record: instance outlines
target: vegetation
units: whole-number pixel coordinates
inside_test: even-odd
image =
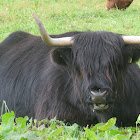
[[[106,123],[100,123],[88,128],[88,126],[83,128],[79,127],[76,123],[70,126],[66,125],[62,122],[55,119],[55,118],[49,121],[50,120],[43,120],[39,122],[39,126],[35,125],[37,124],[36,122],[38,121],[30,119],[28,122],[28,118],[26,115],[24,118],[20,117],[15,119],[15,115],[13,111],[10,112],[12,113],[7,113],[3,115],[2,116],[2,120],[0,128],[0,139],[5,140],[55,140],[127,140],[131,139],[138,140],[140,139],[139,133],[139,129],[136,127],[120,128],[120,129],[115,126],[116,120],[116,118],[112,118]],[[140,122],[140,116],[137,121],[137,126]],[[46,124],[49,127],[45,127]],[[32,121],[33,122],[35,123],[33,125]]]
[[[130,7],[124,11],[114,10],[106,11],[105,4],[106,6],[106,0],[42,0],[0,0],[0,42],[5,38],[12,32],[18,30],[22,30],[39,36],[38,28],[33,18],[31,13],[34,12],[41,19],[45,26],[49,34],[57,34],[70,31],[77,30],[81,31],[92,30],[104,30],[122,34],[131,35],[140,35],[140,4],[139,0],[134,0]],[[9,139],[14,140],[30,140],[35,139],[40,140],[44,139],[55,140],[59,139],[72,140],[86,139],[89,140],[91,139],[96,140],[126,140],[130,139],[139,140],[140,138],[140,130],[138,126],[137,126],[140,122],[140,116],[136,122],[136,127],[118,128],[115,126],[116,118],[112,118],[106,123],[98,124],[89,128],[88,126],[83,128],[80,127],[76,124],[69,126],[60,121],[57,121],[54,117],[54,119],[50,121],[46,120],[42,120],[38,126],[36,120],[29,119],[27,116],[23,118],[21,117],[15,119],[15,115],[13,111],[1,116],[2,121],[0,127],[0,139],[9,140]],[[46,124],[49,127],[45,127]]]

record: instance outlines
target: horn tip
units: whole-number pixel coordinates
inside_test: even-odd
[[[32,12],[32,15],[35,20],[39,18]]]

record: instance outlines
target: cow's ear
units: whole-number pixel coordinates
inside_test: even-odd
[[[72,49],[70,48],[56,48],[52,50],[50,54],[52,62],[58,65],[65,66],[67,66],[71,64],[72,60]]]
[[[127,58],[128,58],[128,62],[130,59],[130,63],[138,61],[140,57],[140,45],[134,45],[136,44],[132,45],[134,44],[128,44],[124,46],[124,53]]]

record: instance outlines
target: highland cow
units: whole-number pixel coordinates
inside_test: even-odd
[[[9,110],[14,110],[16,117],[28,115],[27,116],[40,120],[47,118],[50,119],[55,117],[59,120],[64,120],[71,124],[76,123],[82,126],[94,124],[101,122],[105,122],[112,117],[117,117],[117,126],[134,126],[137,118],[140,112],[140,69],[136,63],[140,56],[140,36],[129,36],[103,31],[71,32],[58,35],[48,35],[39,19],[34,15],[35,18],[38,25],[41,36],[37,36],[21,31],[14,32],[5,39],[0,45],[0,106],[5,99]]]

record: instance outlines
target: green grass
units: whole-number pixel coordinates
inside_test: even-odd
[[[39,32],[37,26],[33,18],[31,13],[33,12],[41,19],[45,26],[49,34],[57,34],[65,32],[77,30],[81,31],[92,30],[103,30],[129,35],[140,35],[140,4],[139,0],[134,0],[130,7],[124,11],[114,10],[106,11],[105,7],[106,3],[106,0],[43,0],[0,0],[0,42],[5,38],[12,32],[19,30],[22,30],[39,36]],[[27,117],[21,118],[16,119],[17,126],[15,125],[14,118],[14,112],[11,113],[8,113],[2,117],[2,122],[0,126],[0,139],[8,140],[10,139],[14,140],[37,139],[47,139],[52,140],[62,139],[70,140],[68,139],[76,140],[83,139],[91,140],[89,139],[98,140],[102,139],[105,140],[127,140],[130,138],[134,140],[140,139],[140,131],[139,127],[131,128],[133,127],[123,128],[118,128],[114,126],[115,119],[113,119],[106,124],[98,124],[90,128],[86,127],[82,128],[75,124],[71,126],[67,126],[62,123],[55,120],[55,119],[50,122],[48,120],[50,127],[46,128],[42,124],[41,126],[37,126],[31,122],[26,126]],[[137,124],[140,124],[140,118],[138,118]]]
[[[36,24],[32,16],[31,12],[37,14],[44,24],[49,34],[57,34],[69,31],[78,30],[82,31],[91,30],[104,30],[119,33],[131,35],[140,35],[140,30],[139,26],[140,22],[140,4],[139,0],[135,0],[128,9],[124,11],[114,10],[106,11],[105,4],[106,6],[106,0],[50,0],[39,0],[41,1],[35,0],[1,0],[0,3],[0,42],[12,32],[17,30],[21,30],[29,32],[33,34],[39,35]]]

